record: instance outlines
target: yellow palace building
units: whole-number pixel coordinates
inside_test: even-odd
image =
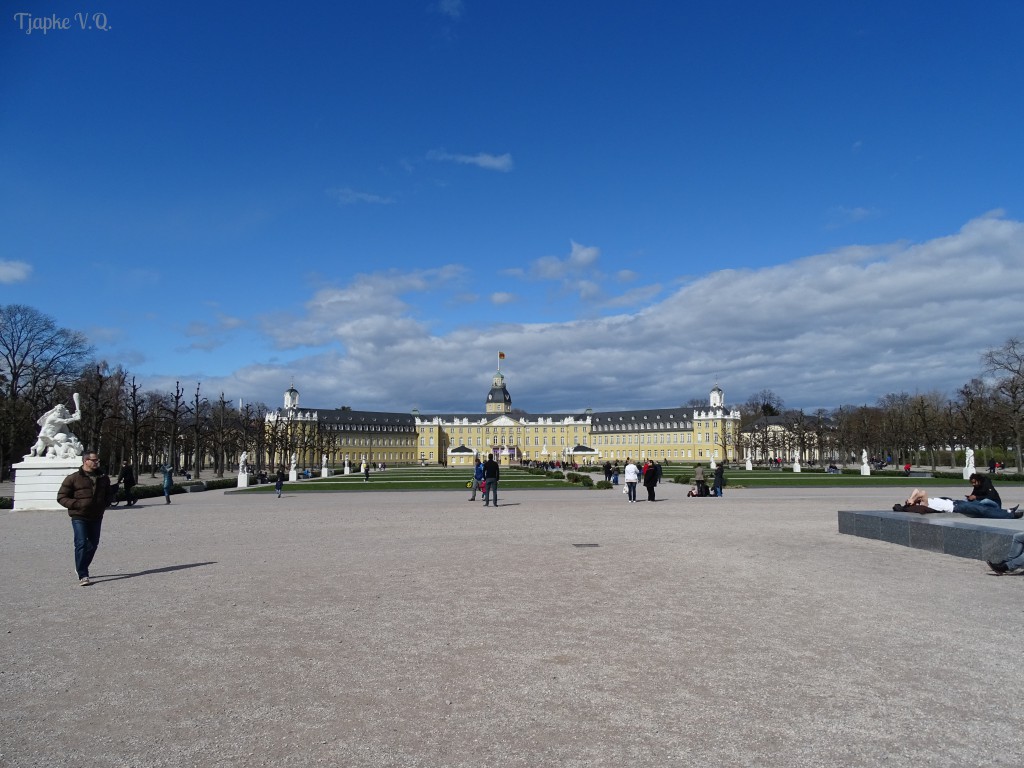
[[[504,465],[538,462],[621,463],[627,458],[686,463],[732,462],[737,458],[740,413],[725,407],[723,392],[717,385],[711,390],[707,407],[668,406],[661,408],[599,412],[530,414],[512,408],[512,400],[500,368],[500,363],[486,398],[484,412],[435,414],[314,409],[300,409],[294,386],[285,393],[285,407],[267,416],[268,429],[280,434],[275,445],[278,457],[298,452],[301,466],[320,465],[322,456],[333,466],[368,460],[372,462],[472,465],[475,458],[492,454]],[[271,465],[282,460],[270,454]]]

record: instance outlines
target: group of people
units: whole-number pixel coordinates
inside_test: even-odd
[[[483,495],[483,506],[489,506],[489,501],[493,499],[493,506],[498,507],[497,492],[500,475],[500,465],[494,459],[493,454],[488,454],[487,461],[481,462],[479,458],[475,459],[473,478],[470,482],[471,494],[469,501],[475,501],[478,490]]]
[[[639,467],[635,464],[631,458],[627,458],[624,470],[624,475],[628,504],[637,502],[636,495],[637,485],[642,482],[647,492],[647,502],[656,502],[655,487],[659,484],[662,476],[662,468],[659,462],[649,460]]]
[[[724,493],[725,478],[724,473],[724,465],[718,464],[713,471],[713,487],[709,489],[705,477],[703,465],[697,464],[694,470],[694,486],[687,495],[693,497],[706,497],[711,496],[718,497],[722,497]]]
[[[1021,519],[1024,515],[1024,510],[1019,510],[1019,504],[1009,509],[1003,509],[1001,499],[990,478],[982,473],[972,473],[969,478],[972,488],[963,500],[939,496],[930,496],[922,489],[915,489],[904,503],[893,505],[893,511],[911,512],[922,514],[950,512],[976,518],[1007,519]]]
[[[938,496],[930,496],[923,490],[915,489],[903,504],[894,505],[894,511],[911,512],[922,514],[950,512],[976,518],[1003,519],[1024,519],[1024,513],[1019,504],[1009,508],[1003,508],[1001,498],[989,477],[979,473],[972,473],[969,478],[971,490],[962,500]],[[988,565],[996,574],[1001,575],[1024,567],[1024,530],[1012,536],[1010,549],[1002,560],[987,561]]]

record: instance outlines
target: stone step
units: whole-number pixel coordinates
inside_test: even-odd
[[[904,546],[978,560],[1001,560],[1007,554],[1013,534],[1024,530],[1024,522],[1017,520],[989,520],[950,514],[923,515],[889,511],[838,511],[838,528],[840,533],[880,540]]]

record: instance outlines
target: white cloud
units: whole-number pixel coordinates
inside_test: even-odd
[[[360,276],[349,286],[318,291],[300,317],[288,318],[273,335],[287,340],[300,337],[315,350],[291,363],[252,368],[274,384],[269,401],[277,403],[292,374],[308,406],[346,404],[367,410],[481,411],[498,349],[507,353],[505,371],[514,406],[535,412],[591,408],[666,407],[704,396],[717,381],[733,404],[764,388],[775,390],[790,406],[810,408],[869,403],[888,392],[952,391],[981,372],[980,353],[1013,335],[1024,285],[1024,223],[1003,218],[998,212],[968,222],[958,233],[925,242],[849,247],[762,269],[721,270],[687,282],[659,301],[658,286],[641,286],[629,298],[643,309],[558,323],[526,323],[485,313],[450,331],[437,332],[401,296],[438,283],[442,292],[458,283],[459,275],[380,273]]]
[[[474,165],[482,169],[508,172],[513,169],[513,161],[510,154],[495,155],[486,153],[479,153],[475,155],[453,154],[438,150],[432,150],[426,155],[430,160],[463,164]]]
[[[877,215],[875,211],[869,208],[858,206],[854,207],[840,206],[835,206],[828,211],[828,217],[826,227],[830,229],[835,229],[846,225],[855,223],[875,217]]]
[[[0,284],[10,284],[22,282],[28,279],[32,271],[32,266],[26,262],[9,260],[0,260]]]
[[[457,19],[461,17],[464,9],[464,4],[462,0],[441,0],[438,4],[438,8],[441,13],[453,19]]]
[[[339,205],[350,205],[360,203],[377,204],[386,205],[394,202],[392,198],[364,192],[360,192],[347,187],[341,188],[334,188],[327,190],[327,194],[336,200]]]
[[[490,302],[496,305],[503,305],[515,302],[517,298],[515,294],[506,292],[496,292],[492,294],[491,293]]]

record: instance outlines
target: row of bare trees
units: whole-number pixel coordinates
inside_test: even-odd
[[[70,404],[72,392],[80,393],[82,418],[73,429],[84,445],[98,451],[104,464],[114,468],[126,459],[141,472],[153,473],[166,462],[178,470],[190,469],[197,474],[210,468],[220,477],[248,445],[265,448],[266,436],[263,427],[268,406],[258,403],[237,408],[221,392],[213,403],[203,394],[200,382],[186,393],[179,381],[172,392],[146,391],[126,369],[93,359],[94,350],[82,333],[58,327],[50,317],[25,305],[0,305],[0,465],[6,478],[11,464],[21,460],[38,432],[37,418],[56,403]]]
[[[339,434],[317,424],[296,424],[285,418],[267,421],[268,407],[261,402],[237,406],[220,392],[212,402],[197,381],[194,391],[176,383],[173,392],[146,391],[125,368],[94,360],[94,351],[82,333],[57,327],[53,320],[29,306],[0,305],[0,466],[5,474],[35,440],[38,417],[58,402],[70,403],[72,392],[80,392],[83,417],[74,430],[83,444],[98,451],[105,465],[115,467],[126,459],[141,472],[153,474],[162,463],[196,474],[209,469],[219,476],[236,464],[243,449],[250,451],[250,463],[258,470],[269,464],[284,463],[293,451],[304,465],[317,466],[320,454],[334,455],[340,446]],[[949,397],[937,392],[886,394],[874,405],[846,406],[810,414],[785,408],[783,399],[768,389],[755,394],[740,409],[743,417],[740,449],[748,456],[756,448],[762,456],[845,461],[866,448],[871,455],[934,465],[958,465],[958,452],[969,446],[980,452],[981,463],[992,457],[1018,466],[1024,434],[1024,341],[1013,338],[981,355],[982,372]],[[773,420],[785,429],[757,429],[759,421],[766,426]]]
[[[1018,466],[1024,434],[1024,341],[1012,337],[1000,347],[988,350],[981,356],[981,373],[958,389],[951,397],[939,392],[886,394],[874,405],[842,406],[831,411],[819,410],[811,414],[785,408],[783,399],[768,389],[751,396],[741,409],[743,421],[741,442],[745,455],[777,456],[785,460],[819,458],[823,461],[858,461],[862,449],[879,458],[933,466],[962,466],[964,450],[969,446],[979,452],[975,460],[982,464],[991,459]]]

